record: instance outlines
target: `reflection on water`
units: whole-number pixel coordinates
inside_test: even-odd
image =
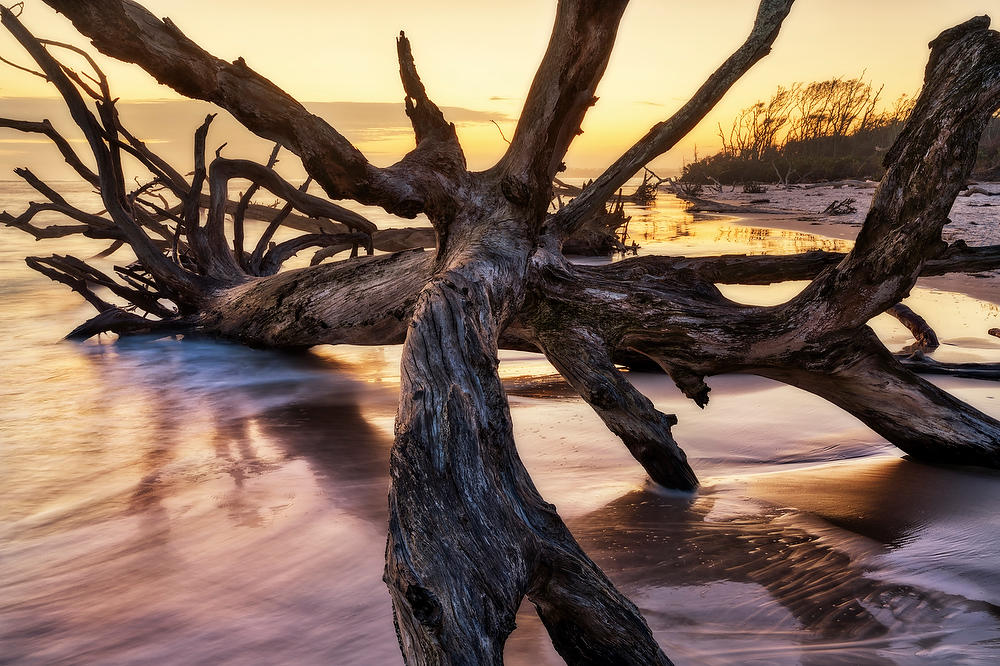
[[[632,217],[628,225],[628,238],[640,245],[644,254],[663,254],[693,256],[702,256],[718,254],[792,254],[817,249],[846,253],[854,243],[848,241],[819,237],[797,231],[739,225],[734,219],[686,211],[685,202],[671,195],[662,193],[656,200],[648,206],[626,206],[626,213]]]
[[[577,533],[591,551],[611,559],[615,578],[641,591],[633,597],[643,607],[662,640],[702,663],[748,663],[755,657],[763,663],[896,663],[895,658],[913,654],[915,643],[924,654],[946,654],[950,646],[998,639],[998,609],[990,603],[871,574],[887,551],[883,539],[906,530],[903,525],[913,518],[913,508],[893,502],[894,516],[876,516],[886,531],[868,538],[825,521],[823,514],[783,507],[787,503],[797,504],[795,490],[808,498],[817,492],[814,478],[787,471],[779,475],[788,488],[769,497],[778,503],[754,513],[727,494],[710,491],[691,501],[659,497],[649,492],[636,491],[587,516]],[[927,490],[913,479],[913,464],[897,460],[880,460],[868,478],[856,479],[857,466],[839,476],[876,505],[888,495],[925,496]],[[947,485],[934,480],[934,488],[959,494],[968,502],[973,496],[962,491],[961,481]],[[991,657],[988,649],[966,651],[966,656]],[[982,586],[998,590],[996,574]],[[953,519],[964,520],[962,513],[944,512]]]
[[[394,353],[377,362],[368,350],[323,349],[321,354],[290,355],[210,342],[133,340],[105,346],[50,345],[47,355],[77,357],[80,388],[64,398],[80,407],[57,440],[8,441],[4,448],[4,570],[0,638],[7,660],[19,663],[193,663],[398,663],[388,598],[380,581],[394,387],[368,381],[396,364]],[[641,607],[657,635],[680,663],[904,663],[916,653],[990,659],[1000,632],[994,601],[1000,589],[993,539],[1000,486],[991,474],[932,469],[880,454],[820,467],[773,455],[785,442],[746,442],[738,463],[721,459],[714,447],[746,430],[723,425],[684,442],[699,469],[705,456],[716,461],[703,493],[691,498],[664,496],[646,488],[639,472],[583,404],[544,397],[512,401],[523,455],[546,496],[557,503],[584,547]],[[750,378],[734,378],[738,383],[717,385],[724,408],[744,401],[739,419],[760,411],[755,396],[768,393],[766,422],[796,398],[794,390]],[[509,647],[510,664],[554,659],[537,619],[525,611]],[[682,412],[683,403],[660,376],[636,377],[662,408]],[[524,354],[505,361],[523,384],[543,374],[545,363]],[[827,428],[850,433],[851,420],[827,408]],[[47,390],[42,381],[23,388],[37,397]]]
[[[391,634],[391,611],[380,578],[385,522],[389,433],[379,422],[391,421],[395,400],[392,393],[353,378],[348,369],[310,355],[298,357],[209,342],[155,342],[136,340],[105,347],[53,347],[50,354],[79,353],[90,384],[69,398],[85,409],[113,403],[123,408],[116,419],[78,417],[57,442],[24,442],[5,449],[5,500],[16,500],[5,509],[4,592],[0,597],[5,657],[20,662],[50,663],[67,662],[244,663],[398,662]]]
[[[294,355],[205,340],[138,339],[82,345],[56,341],[87,312],[65,289],[27,271],[19,258],[39,247],[1,229],[0,283],[5,315],[0,321],[4,381],[0,387],[0,663],[37,664],[399,664],[389,598],[381,580],[386,522],[387,465],[398,384],[399,348],[322,348]],[[1000,657],[1000,553],[994,537],[1000,527],[1000,478],[982,471],[931,468],[899,459],[889,446],[851,417],[810,395],[755,377],[712,378],[712,404],[700,411],[663,376],[635,374],[631,378],[662,410],[678,414],[677,435],[706,484],[696,497],[678,497],[654,492],[622,446],[535,354],[503,353],[501,371],[508,385],[519,450],[544,496],[557,505],[581,543],[643,611],[657,637],[678,664],[854,664],[995,663]],[[763,234],[720,221],[679,222],[671,253],[732,244],[735,251],[798,251],[802,237]],[[530,608],[524,608],[507,649],[508,663],[537,665],[559,662]],[[984,313],[970,298],[943,327],[942,337],[956,349],[997,360],[997,346],[971,332]],[[1000,413],[997,384],[948,379],[941,385],[992,414]],[[927,308],[963,302],[943,292],[918,291],[914,297]],[[633,230],[675,224],[649,214],[648,224],[635,217]]]

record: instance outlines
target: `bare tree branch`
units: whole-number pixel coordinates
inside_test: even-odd
[[[358,233],[350,233],[348,234],[308,234],[285,241],[276,245],[267,252],[262,259],[258,271],[258,275],[271,275],[277,272],[283,263],[302,250],[311,247],[331,248],[340,250],[353,249],[353,255],[357,257],[357,248],[366,246],[371,241],[370,236]]]
[[[202,287],[193,277],[171,262],[159,251],[122,206],[125,195],[113,153],[104,143],[104,129],[85,105],[78,91],[66,76],[59,64],[24,27],[11,11],[4,7],[0,7],[1,22],[21,44],[43,70],[59,91],[69,108],[71,115],[83,131],[97,161],[102,197],[109,213],[140,259],[178,292],[196,299],[202,292]]]
[[[113,333],[121,335],[137,334],[157,332],[165,334],[186,333],[197,329],[197,324],[180,319],[162,320],[148,319],[112,306],[77,327],[66,336],[67,339],[83,340],[104,333]]]
[[[564,238],[586,219],[588,213],[603,203],[644,166],[656,157],[668,150],[691,131],[722,98],[732,85],[744,75],[754,64],[767,55],[794,0],[761,0],[754,25],[748,38],[709,78],[688,102],[669,119],[656,125],[589,186],[582,194],[553,216],[545,227]]]
[[[786,281],[815,279],[824,269],[839,265],[848,254],[815,250],[794,255],[725,255],[701,257],[676,257],[651,255],[629,258],[619,262],[591,269],[603,274],[613,275],[623,279],[641,279],[645,277],[665,276],[681,271],[690,272],[706,282],[724,284],[769,284]],[[970,273],[1000,269],[1000,245],[971,247],[963,241],[957,241],[923,263],[920,270],[920,277],[938,276],[953,273]]]
[[[963,189],[976,157],[978,142],[987,122],[1000,105],[1000,35],[988,29],[989,18],[979,17],[946,31],[933,42],[923,88],[901,133],[884,160],[888,168],[873,197],[873,201],[852,251],[839,265],[824,272],[797,297],[777,311],[777,317],[798,329],[796,335],[805,339],[855,327],[903,299],[912,288],[926,261],[942,250],[941,233],[957,194]]]
[[[279,227],[284,223],[291,213],[294,208],[291,203],[287,203],[269,222],[265,230],[260,236],[250,257],[249,264],[252,274],[256,275],[260,275],[261,263],[267,247]],[[302,193],[308,191],[312,179],[308,178],[299,189]]]
[[[565,329],[558,331],[535,331],[542,350],[559,372],[595,410],[611,431],[618,435],[652,480],[666,487],[692,491],[698,484],[697,477],[688,464],[685,455],[673,439],[670,429],[677,421],[676,417],[660,413],[645,396],[635,389],[615,366],[603,339],[592,331],[581,329]]]
[[[504,176],[504,194],[517,204],[528,205],[531,192],[540,192],[529,205],[543,211],[549,205],[548,189],[572,140],[580,133],[580,126],[586,112],[597,100],[594,93],[607,65],[617,32],[619,22],[627,4],[627,0],[564,0],[559,3],[549,44],[533,80],[508,150],[496,167]],[[522,182],[525,173],[532,182]]]
[[[63,156],[66,162],[85,180],[96,187],[100,184],[98,175],[85,165],[69,144],[67,140],[58,133],[47,119],[40,122],[21,121],[9,119],[0,119],[0,126],[24,132],[40,133],[48,136]]]
[[[885,312],[896,319],[906,327],[914,337],[916,348],[923,350],[938,348],[940,344],[936,334],[924,318],[905,305],[898,303],[888,308]]]
[[[0,218],[5,224],[19,228],[39,238],[61,237],[77,232],[92,238],[122,239],[124,236],[111,220],[81,210],[69,204],[61,195],[26,168],[18,168],[13,171],[37,191],[50,201],[46,204],[31,204],[23,214],[15,218],[4,212]],[[38,212],[51,211],[58,212],[74,220],[83,223],[84,227],[68,226],[54,226],[43,229],[30,225],[30,221]]]
[[[247,208],[260,187],[259,183],[254,182],[242,195],[232,216],[234,229],[233,248],[236,259],[243,269],[247,268],[243,251],[244,235],[244,224]],[[269,169],[273,168],[277,160],[281,145],[276,143],[264,166]]]
[[[124,0],[83,1],[77,0],[45,0],[47,4],[69,18],[80,32],[89,37],[100,51],[114,58],[138,64],[160,82],[188,97],[212,102],[225,109],[254,133],[282,145],[301,158],[307,170],[333,199],[350,198],[368,204],[381,205],[389,211],[409,218],[423,210],[424,197],[398,172],[376,168],[341,134],[270,81],[250,68],[241,58],[232,63],[214,57],[185,36],[169,19],[161,21],[140,5]]]
[[[184,198],[184,205],[183,216],[185,220],[188,236],[193,240],[200,225],[200,210],[202,203],[202,189],[207,176],[206,159],[205,154],[207,138],[207,134],[216,114],[208,114],[202,124],[196,130],[194,136],[194,170],[191,183],[187,194]]]
[[[397,52],[400,69],[400,74],[405,94],[405,112],[410,119],[415,133],[418,146],[426,139],[434,137],[458,145],[454,125],[446,121],[441,111],[429,98],[416,70],[410,44],[404,32],[400,31],[397,41]]]
[[[114,306],[96,295],[90,288],[86,279],[73,270],[66,270],[59,260],[63,258],[55,256],[49,258],[35,257],[28,257],[24,260],[28,266],[55,281],[65,284],[78,293],[100,312],[111,310]]]
[[[229,248],[224,225],[225,207],[228,200],[228,183],[231,178],[244,178],[288,201],[293,207],[310,216],[333,219],[362,234],[368,239],[365,243],[366,248],[371,249],[371,235],[376,229],[375,225],[359,214],[298,189],[280,177],[273,169],[250,161],[216,158],[209,167],[210,199],[208,218],[204,230],[207,245],[212,262],[204,268],[221,279],[242,274],[243,269]],[[302,247],[316,244],[314,239]],[[286,249],[294,246],[289,244]]]

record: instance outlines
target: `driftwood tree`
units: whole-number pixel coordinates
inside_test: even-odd
[[[975,159],[977,140],[1000,101],[1000,37],[982,16],[946,31],[932,43],[924,87],[903,132],[886,157],[886,173],[853,251],[844,256],[815,253],[790,257],[636,258],[602,267],[573,266],[561,254],[562,242],[633,175],[689,132],[739,77],[768,52],[793,0],[762,0],[750,35],[673,117],[655,126],[590,186],[555,214],[547,213],[553,179],[590,105],[611,51],[625,0],[560,0],[550,40],[505,156],[489,170],[470,173],[453,127],[427,95],[402,32],[397,44],[406,107],[417,146],[393,167],[376,168],[337,131],[245,64],[217,59],[187,38],[178,27],[128,0],[45,0],[108,56],[131,62],[186,96],[216,103],[257,134],[296,155],[329,197],[373,204],[404,218],[426,213],[437,237],[434,250],[359,257],[278,273],[283,260],[302,247],[371,248],[379,235],[365,219],[282,181],[268,164],[204,156],[208,119],[195,135],[197,169],[188,180],[121,127],[106,80],[69,71],[51,55],[60,45],[37,39],[5,8],[1,19],[64,98],[97,163],[93,171],[48,123],[2,121],[7,128],[47,134],[83,178],[99,188],[106,211],[95,215],[76,209],[29,170],[18,172],[48,200],[4,221],[43,238],[78,233],[130,246],[137,259],[113,278],[72,257],[28,258],[28,265],[82,293],[100,312],[75,333],[198,330],[259,345],[302,347],[323,343],[403,344],[400,397],[391,462],[390,518],[385,579],[391,593],[401,649],[408,663],[499,663],[522,598],[531,600],[561,655],[571,664],[669,664],[638,610],[582,551],[556,512],[536,491],[516,452],[507,400],[497,370],[499,347],[541,350],[660,485],[691,490],[698,481],[670,432],[675,417],[658,412],[615,365],[638,355],[659,363],[688,397],[705,407],[710,392],[705,377],[726,372],[757,373],[810,391],[845,409],[913,457],[945,463],[1000,466],[1000,423],[902,368],[865,324],[904,298],[921,274],[998,266],[998,248],[945,248],[940,232]],[[227,182],[245,178],[287,201],[253,249],[246,247],[243,220],[255,211],[248,196],[227,203]],[[716,282],[765,282],[812,278],[804,292],[779,307],[750,307],[726,300]],[[308,230],[307,217],[326,218],[318,232],[270,247],[270,237],[281,224]],[[123,154],[143,162],[153,179],[131,191],[124,186]],[[72,218],[69,226],[37,227],[31,218],[46,209]],[[126,308],[103,300],[105,290],[131,304]],[[232,243],[224,225],[227,211],[234,217]],[[84,101],[96,98],[96,115]]]

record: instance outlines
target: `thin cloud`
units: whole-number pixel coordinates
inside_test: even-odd
[[[410,128],[410,122],[405,113],[403,104],[392,102],[320,102],[305,104],[310,111],[326,119],[335,127],[344,131],[401,128]],[[506,121],[511,119],[508,115],[491,111],[484,111],[462,107],[445,106],[441,109],[448,121],[462,124],[479,123],[487,123],[495,119]]]
[[[206,115],[220,110],[209,103],[184,99],[121,101],[116,105],[126,127],[156,150],[168,162],[189,170],[193,162],[192,146],[194,130],[204,121]],[[412,142],[413,132],[401,102],[308,102],[304,105],[312,112],[326,120],[351,141],[364,146],[366,154],[380,145],[398,145],[401,141]],[[36,167],[40,176],[52,178],[74,178],[75,174],[67,167],[58,151],[44,137],[0,130],[0,175],[15,167],[29,164]],[[63,100],[52,98],[6,98],[4,102],[4,116],[26,120],[51,119],[56,128],[74,145],[86,142],[70,117]],[[226,155],[262,161],[270,151],[271,143],[250,133],[226,113],[220,113],[211,126],[208,142],[210,151],[223,142],[228,142]],[[487,125],[494,120],[504,124],[517,120],[502,112],[451,106],[442,108],[445,117],[460,126]],[[279,159],[279,167],[287,167],[293,171],[298,161],[286,152]],[[86,150],[77,149],[84,161],[91,160]]]

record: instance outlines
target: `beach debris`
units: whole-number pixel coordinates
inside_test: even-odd
[[[652,203],[656,200],[658,190],[660,185],[668,180],[664,178],[661,178],[647,168],[643,168],[643,179],[632,194],[624,198],[625,201],[642,205],[648,205]]]
[[[899,321],[914,335],[915,343],[906,349],[910,350],[933,350],[941,345],[935,332],[924,318],[902,303],[898,303],[884,311]]]
[[[631,250],[635,254],[638,247],[633,240],[634,249],[625,244],[628,239],[628,226],[631,216],[626,216],[624,205],[626,198],[620,190],[618,195],[602,207],[597,208],[563,244],[563,252],[570,255],[589,256],[606,256],[619,253],[624,255]]]
[[[702,184],[694,182],[680,181],[678,184],[680,191],[684,194],[690,196],[698,196],[702,194],[704,190],[704,186]]]
[[[405,662],[499,664],[522,600],[529,595],[558,652],[569,663],[670,664],[640,613],[581,548],[552,505],[542,499],[518,456],[509,405],[497,366],[500,347],[540,350],[661,487],[693,492],[698,479],[670,430],[678,418],[660,411],[617,367],[623,353],[640,354],[666,371],[683,394],[703,408],[710,398],[707,378],[735,371],[757,374],[814,393],[853,415],[910,456],[932,462],[1000,467],[1000,422],[903,369],[865,323],[908,295],[919,274],[943,259],[940,237],[943,216],[973,167],[977,142],[1000,102],[1000,44],[984,16],[950,28],[933,42],[923,90],[899,137],[886,154],[886,171],[858,240],[846,257],[812,253],[764,258],[788,276],[793,269],[813,281],[797,298],[773,307],[750,307],[727,300],[709,277],[692,269],[707,258],[642,256],[598,266],[573,265],[560,254],[561,245],[643,167],[677,144],[739,78],[771,48],[792,1],[763,0],[749,38],[673,118],[658,124],[571,202],[549,215],[548,193],[607,63],[625,2],[561,2],[552,44],[529,91],[507,154],[488,171],[469,171],[454,126],[428,97],[403,32],[396,43],[405,100],[417,147],[393,167],[377,167],[341,134],[244,62],[218,59],[132,0],[44,0],[109,56],[130,60],[182,94],[215,103],[253,131],[299,156],[326,193],[409,218],[425,213],[437,236],[436,248],[367,257],[275,274],[269,271],[302,247],[340,243],[372,251],[375,226],[360,215],[290,184],[265,164],[204,155],[210,115],[196,133],[192,181],[123,130],[104,76],[95,66],[94,86],[65,66],[2,4],[0,20],[59,90],[94,157],[95,174],[65,141],[56,143],[73,168],[101,192],[107,216],[72,209],[56,191],[26,170],[17,173],[75,223],[53,230],[30,224],[39,206],[0,219],[30,232],[126,241],[138,259],[114,278],[70,256],[28,257],[28,266],[77,291],[100,312],[76,334],[186,329],[254,345],[298,349],[324,344],[402,344],[395,439],[389,460],[388,534],[384,572]],[[337,220],[347,232],[311,234],[270,246],[275,219],[251,253],[241,223],[230,239],[225,215],[229,181],[239,178],[258,184],[309,218]],[[176,205],[163,209],[144,186],[126,191],[121,153],[137,158]],[[762,260],[740,255],[706,259],[726,273]],[[45,133],[46,127],[7,120],[5,127]],[[205,182],[210,185],[206,222],[200,215]],[[96,117],[83,95],[98,100]]]
[[[965,190],[958,195],[964,197],[969,197],[975,194],[986,196],[1000,196],[1000,192],[991,192],[981,187],[977,186],[972,186]]]
[[[627,203],[632,203],[640,205],[648,205],[655,201],[660,185],[665,183],[670,184],[670,178],[661,178],[649,169],[644,168],[642,181],[631,194],[625,194],[620,191],[609,199],[607,203],[611,203],[619,199]],[[586,181],[582,186],[573,185],[565,182],[557,177],[553,177],[553,196],[558,197],[564,196],[571,197],[579,196],[586,188],[592,184],[591,180]]]
[[[920,350],[916,350],[912,354],[896,356],[898,361],[910,371],[922,374],[936,374],[957,377],[996,381],[1000,380],[1000,363],[949,363],[937,361]]]
[[[853,204],[857,201],[853,198],[846,198],[841,200],[834,200],[824,209],[823,214],[836,216],[847,215],[857,212],[857,208]]]
[[[777,186],[785,189],[789,189],[789,180],[792,175],[794,170],[790,162],[789,162],[786,170],[784,174],[781,173],[775,161],[771,161],[771,165],[774,170],[777,177]]]
[[[709,185],[709,189],[719,194],[723,193],[723,184],[715,178],[711,176],[707,176],[708,180],[712,181],[712,185]],[[735,191],[735,183],[730,188],[730,192]]]

